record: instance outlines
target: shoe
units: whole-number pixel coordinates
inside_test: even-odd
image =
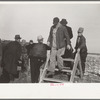
[[[14,81],[15,78],[14,77],[11,73],[9,76],[10,76],[10,80],[11,82]]]
[[[46,76],[49,78],[52,78],[54,76],[54,72],[48,72]]]

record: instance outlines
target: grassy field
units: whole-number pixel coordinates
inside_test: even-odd
[[[79,83],[100,83],[100,56],[98,55],[91,55],[89,54],[87,58],[86,65],[85,74],[83,78],[84,79],[80,79],[78,78],[76,82]],[[16,83],[31,83],[30,71],[28,74],[24,72],[25,73],[20,73],[20,75],[19,79],[17,79],[13,82]],[[62,79],[66,79],[68,77],[63,76],[59,76],[61,80]]]

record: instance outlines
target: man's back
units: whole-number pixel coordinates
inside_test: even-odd
[[[66,26],[69,36],[70,39],[74,38],[73,37],[72,28],[68,26]]]
[[[10,43],[6,45],[5,50],[5,52],[12,54],[17,53],[17,50],[22,48],[21,47],[21,46],[18,42],[14,41],[12,42],[10,42]]]
[[[7,56],[10,55],[14,56],[16,59],[19,59],[21,55],[21,46],[17,41],[13,41],[9,43],[5,46],[4,51],[3,55],[4,54],[3,56],[5,60]]]
[[[41,57],[45,58],[47,55],[47,51],[49,48],[46,44],[40,43],[34,43],[34,45],[30,52],[30,55],[34,57]]]

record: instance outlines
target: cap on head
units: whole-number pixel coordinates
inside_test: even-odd
[[[20,35],[15,35],[15,39],[21,39]]]
[[[53,24],[56,23],[60,22],[59,21],[59,18],[57,17],[56,16],[53,20]]]
[[[83,33],[84,29],[85,28],[79,27],[78,32],[79,33]]]
[[[40,34],[37,38],[38,42],[39,41],[43,40],[42,34],[41,36]]]
[[[64,25],[68,24],[67,20],[65,19],[63,19],[59,22]]]
[[[28,42],[33,42],[33,40],[31,40]]]

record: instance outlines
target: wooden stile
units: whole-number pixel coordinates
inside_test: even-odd
[[[49,54],[49,57],[47,57],[46,63],[44,68],[40,76],[39,84],[40,83],[50,82],[57,83],[70,83],[68,82],[72,83],[76,82],[75,81],[77,69],[79,69],[80,73],[80,78],[84,77],[83,76],[81,63],[80,56],[80,52],[77,52],[75,58],[76,59],[67,58],[62,60],[65,61],[69,61],[75,63],[73,65],[73,69],[71,70],[69,70],[65,68],[61,71],[63,72],[67,72],[70,73],[70,77],[69,81],[57,79],[51,78],[47,78],[46,75],[48,67],[49,60],[50,56]],[[55,70],[56,71],[58,71],[57,67]]]

